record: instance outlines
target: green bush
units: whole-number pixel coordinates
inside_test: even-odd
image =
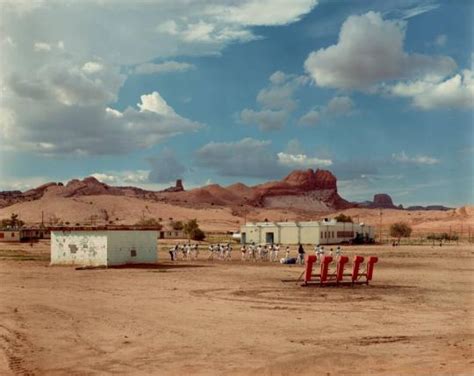
[[[200,229],[196,219],[192,219],[187,222],[183,227],[184,232],[187,234],[190,239],[200,241],[205,239],[205,233]]]

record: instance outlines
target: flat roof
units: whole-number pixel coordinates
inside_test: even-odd
[[[51,227],[50,230],[53,231],[74,232],[81,231],[139,231],[162,231],[154,227],[132,226],[96,226],[92,227],[84,226],[69,227],[63,226],[58,227]]]

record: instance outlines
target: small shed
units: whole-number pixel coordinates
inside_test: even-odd
[[[112,230],[75,229],[71,230],[51,230],[51,265],[108,266],[130,264],[157,263],[157,240],[158,232],[155,230]]]

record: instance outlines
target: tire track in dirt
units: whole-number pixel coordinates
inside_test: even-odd
[[[224,288],[217,288],[213,289],[201,289],[191,290],[190,293],[193,296],[207,299],[250,304],[251,309],[270,310],[274,309],[281,310],[318,312],[327,310],[327,308],[317,308],[319,303],[332,304],[339,304],[338,312],[353,312],[353,307],[344,308],[339,305],[344,304],[351,304],[366,303],[371,301],[378,302],[384,299],[376,292],[368,293],[368,290],[361,293],[354,291],[352,295],[348,295],[348,291],[338,290],[334,290],[330,291],[326,290],[279,288],[247,288],[235,290]]]
[[[25,335],[19,330],[13,329],[2,323],[0,326],[0,349],[5,353],[9,369],[16,375],[34,376],[35,372],[28,367],[26,360],[35,352],[35,348]],[[15,321],[19,321],[20,327],[22,326],[21,319],[18,315],[15,315]]]

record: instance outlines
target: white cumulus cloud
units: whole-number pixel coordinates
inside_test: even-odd
[[[390,93],[396,96],[407,97],[412,99],[414,106],[424,110],[429,110],[443,108],[452,108],[469,109],[474,108],[474,76],[472,70],[464,70],[460,73],[441,81],[422,80],[397,83],[390,88]]]
[[[371,11],[362,15],[351,15],[342,25],[337,44],[311,52],[305,62],[305,69],[319,86],[346,89],[368,89],[378,83],[386,81],[428,75],[444,76],[455,70],[456,64],[452,58],[445,56],[431,56],[406,52],[403,45],[404,43],[406,23],[402,21],[386,20],[378,13]]]
[[[280,152],[276,155],[278,155],[278,162],[283,165],[294,168],[315,167],[327,167],[333,164],[332,160],[328,159],[322,159],[314,157],[309,157],[305,154],[290,154],[288,153]]]

